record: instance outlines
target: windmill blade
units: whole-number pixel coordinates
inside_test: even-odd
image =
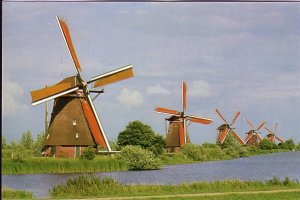
[[[245,141],[245,144],[247,144],[250,139],[253,135],[253,131],[250,132],[252,133],[247,134]]]
[[[221,133],[220,140],[221,145],[225,140],[227,136],[229,131],[230,131],[230,129],[226,129],[226,132],[222,134]]]
[[[37,90],[31,92],[32,101],[32,105],[34,106],[39,104],[50,100],[66,94],[70,93],[79,89],[78,85],[77,84],[76,77],[73,76],[65,79],[57,84],[52,86]]]
[[[285,141],[283,139],[275,135],[275,137],[279,142],[283,143]]]
[[[274,134],[271,130],[266,127],[265,128],[270,134]]]
[[[275,126],[274,133],[277,133],[278,131],[278,123],[276,123]]]
[[[226,124],[228,124],[224,117],[222,116],[221,112],[217,109],[215,110],[217,113],[222,119]]]
[[[87,82],[88,84],[94,82],[93,88],[98,87],[99,87],[116,82],[127,79],[133,76],[134,75],[133,72],[132,65],[128,65],[124,67],[122,67],[117,69],[101,75],[94,77],[89,81]]]
[[[231,124],[230,125],[230,126],[233,125],[239,116],[240,115],[240,111],[238,111],[235,116]]]
[[[65,21],[62,19],[58,17],[56,17],[58,23],[60,28],[65,41],[68,48],[76,69],[77,73],[79,74],[80,70],[81,72],[81,67],[74,48],[70,34],[69,29]]]
[[[182,83],[182,109],[184,113],[186,109],[186,93],[187,87],[186,89],[186,84],[183,80]]]
[[[262,139],[261,137],[257,132],[256,135],[258,139],[259,143]]]
[[[254,130],[254,126],[253,125],[250,121],[245,119],[247,123],[251,129],[252,130]]]
[[[198,117],[200,116],[197,116],[191,115],[186,117],[192,122],[203,124],[209,124],[213,122],[213,120],[208,118]]]
[[[245,143],[236,132],[232,129],[231,130],[233,135],[238,141],[241,145],[244,145]]]
[[[155,108],[155,111],[159,113],[167,114],[176,115],[180,115],[180,112],[179,112],[175,110],[168,109],[166,108],[159,107]]]
[[[82,104],[85,115],[89,124],[89,126],[96,142],[100,146],[108,149],[108,153],[112,151],[107,139],[104,131],[94,106],[91,98],[90,95],[87,95],[87,101],[83,100],[82,99]]]
[[[260,129],[264,126],[266,122],[264,120],[258,127],[256,130],[258,131]]]

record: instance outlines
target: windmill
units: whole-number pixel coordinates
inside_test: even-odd
[[[268,132],[267,136],[266,137],[269,141],[275,143],[276,139],[279,143],[283,143],[284,141],[283,139],[277,136],[278,130],[278,123],[276,123],[275,126],[274,131],[272,131],[266,127],[265,128]]]
[[[217,130],[219,131],[217,139],[217,143],[221,143],[221,144],[225,141],[226,137],[230,134],[242,145],[246,144],[244,142],[238,135],[234,130],[234,128],[232,126],[236,121],[240,114],[239,110],[235,115],[231,123],[229,125],[228,123],[221,113],[217,108],[216,110],[216,112],[225,123],[220,126],[219,126]]]
[[[158,107],[154,110],[159,113],[167,114],[171,115],[171,117],[164,119],[169,122],[168,131],[167,129],[166,138],[166,147],[168,152],[175,152],[179,150],[181,146],[187,143],[190,143],[190,141],[187,129],[188,123],[193,122],[203,124],[210,124],[212,121],[212,119],[205,118],[193,115],[187,115],[185,114],[186,110],[186,93],[187,89],[186,84],[183,80],[182,85],[182,111],[180,112],[178,111],[160,107]]]
[[[105,133],[102,126],[90,95],[92,93],[98,94],[103,93],[104,90],[94,90],[96,88],[132,77],[133,73],[132,66],[130,65],[96,76],[87,81],[83,79],[80,73],[82,70],[73,45],[68,27],[63,18],[56,17],[59,26],[68,49],[75,66],[76,73],[77,74],[66,78],[54,85],[31,92],[32,104],[33,106],[50,101],[54,98],[53,109],[46,137],[44,144],[50,154],[54,156],[75,157],[79,156],[83,150],[89,146],[92,146],[100,151],[112,152]],[[88,89],[89,85],[93,89]]]
[[[266,122],[264,121],[255,129],[253,125],[250,121],[245,119],[246,122],[251,129],[250,131],[246,133],[247,135],[245,140],[245,144],[248,145],[258,145],[259,143],[262,139],[258,132],[257,131],[261,129],[265,124]]]

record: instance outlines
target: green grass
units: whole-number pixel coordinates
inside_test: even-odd
[[[203,182],[187,183],[176,185],[127,185],[121,184],[109,178],[101,179],[94,176],[85,175],[69,179],[65,184],[61,184],[56,186],[49,191],[50,196],[53,198],[87,198],[102,197],[125,196],[129,197],[132,196],[143,196],[164,195],[187,194],[206,193],[229,192],[259,191],[286,189],[300,189],[300,185],[298,182],[294,182],[287,178],[282,181],[275,177],[271,180],[266,182],[256,181],[246,181],[230,180],[210,182]]]
[[[127,164],[116,157],[103,156],[98,155],[94,160],[83,160],[76,158],[72,159],[68,158],[54,158],[34,157],[36,158],[29,157],[16,159],[2,158],[2,174],[21,174],[44,173],[78,173],[99,172],[122,171],[128,170]],[[207,144],[201,146],[189,145],[193,148],[187,149],[185,151],[174,154],[167,154],[160,156],[161,161],[164,165],[181,164],[186,164],[190,163],[211,161],[220,160],[227,160],[239,157],[266,154],[276,152],[283,152],[288,150],[277,149],[273,150],[261,150],[257,148],[249,147],[239,147],[236,149],[223,149],[217,145],[211,144]]]
[[[78,159],[76,158],[72,159],[68,158],[69,159],[59,158],[33,158],[20,161],[15,161],[8,159],[2,160],[2,174],[20,174],[43,173],[78,173],[99,172],[122,171],[127,170],[127,166],[115,158],[109,157],[100,156],[93,160]]]
[[[2,192],[1,199],[33,199],[33,193],[31,192],[19,190],[14,190],[10,188],[2,188]]]
[[[299,200],[300,198],[300,192],[296,191],[298,192],[284,192],[274,193],[254,194],[229,194],[210,196],[205,196],[185,197],[176,197],[148,198],[142,198],[145,199],[158,200],[162,199],[167,200]]]

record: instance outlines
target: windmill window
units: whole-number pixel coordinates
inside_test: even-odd
[[[75,137],[78,138],[79,138],[79,134],[80,133],[76,132]]]
[[[73,119],[73,126],[76,126],[77,123],[75,119]]]
[[[48,134],[47,136],[47,140],[49,138],[50,134]]]

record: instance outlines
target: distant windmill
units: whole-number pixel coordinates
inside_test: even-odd
[[[250,131],[246,133],[247,135],[245,140],[245,144],[248,145],[258,145],[259,143],[262,139],[261,137],[257,131],[261,129],[264,126],[266,122],[264,121],[255,129],[253,125],[249,120],[245,120],[248,125],[251,129]]]
[[[212,121],[212,119],[206,118],[201,117],[193,115],[187,115],[185,114],[186,108],[186,93],[187,89],[186,84],[183,80],[182,85],[182,112],[165,108],[158,107],[154,110],[159,113],[168,114],[172,116],[168,118],[165,120],[169,121],[169,126],[167,131],[166,142],[166,147],[168,152],[175,152],[179,150],[181,146],[182,146],[187,143],[190,143],[190,139],[188,134],[187,125],[188,122],[193,122],[203,124],[210,124]]]
[[[220,117],[225,123],[218,127],[219,132],[218,135],[217,139],[217,143],[221,143],[222,144],[225,140],[227,136],[231,134],[241,145],[242,145],[246,144],[244,142],[238,135],[234,130],[233,125],[236,121],[240,114],[240,112],[237,112],[234,117],[231,123],[229,125],[228,123],[221,113],[217,108],[216,111],[217,113]]]
[[[276,123],[275,126],[274,131],[272,131],[266,127],[264,128],[269,132],[266,137],[270,142],[271,142],[275,143],[276,139],[279,143],[283,143],[284,141],[283,139],[277,136],[278,130],[278,123]]]
[[[81,75],[81,67],[76,54],[71,38],[68,26],[64,20],[58,17],[57,16],[57,21],[67,46],[72,59],[74,63],[77,74],[75,76],[67,77],[55,85],[37,90],[31,92],[32,104],[34,106],[48,101],[54,99],[53,109],[49,126],[46,130],[46,137],[44,144],[47,150],[45,154],[53,156],[73,157],[77,157],[81,154],[83,150],[89,146],[100,149],[101,151],[112,152],[105,133],[101,124],[92,100],[90,94],[90,93],[94,93],[98,94],[103,93],[103,90],[91,90],[87,87],[91,83],[93,88],[102,87],[105,85],[126,79],[133,76],[132,66],[130,65],[123,67],[95,77],[86,82]],[[47,118],[45,121],[47,127]]]

